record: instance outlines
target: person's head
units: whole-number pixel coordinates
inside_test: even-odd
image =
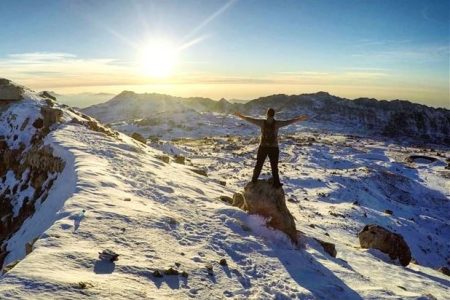
[[[273,108],[269,108],[267,111],[267,117],[269,118],[273,118],[275,114],[275,110]]]

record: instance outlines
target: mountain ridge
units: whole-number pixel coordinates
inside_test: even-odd
[[[288,118],[300,114],[307,114],[314,117],[314,122],[331,130],[339,128],[350,133],[359,133],[364,132],[399,139],[406,138],[427,143],[429,142],[450,145],[450,110],[443,108],[435,108],[405,100],[379,100],[372,98],[357,98],[352,100],[335,96],[323,91],[296,95],[276,94],[255,99],[245,103],[231,103],[225,99],[217,101],[208,98],[196,97],[186,98],[154,93],[139,94],[131,91],[124,91],[107,102],[82,109],[82,111],[104,122],[130,121],[134,119],[152,118],[155,112],[179,112],[185,110],[193,109],[199,112],[213,112],[227,114],[238,110],[251,115],[264,115],[268,107],[273,107],[281,118]]]

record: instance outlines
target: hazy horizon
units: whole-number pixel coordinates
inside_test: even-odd
[[[400,99],[436,107],[450,108],[449,65],[449,2],[444,0],[420,1],[352,1],[285,1],[281,4],[274,1],[130,1],[128,5],[123,5],[123,1],[7,1],[1,1],[0,10],[5,12],[1,21],[0,75],[36,90],[51,90],[60,94],[101,93],[117,94],[123,90],[131,90],[139,93],[153,92],[185,97],[199,96],[214,99],[224,98],[249,100],[274,94],[298,94],[325,91],[337,96],[352,99],[363,97],[387,100]]]

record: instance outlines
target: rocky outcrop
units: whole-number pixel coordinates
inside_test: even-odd
[[[24,88],[16,85],[14,84],[9,80],[8,79],[0,78],[0,104],[2,104],[2,102],[8,102],[21,100],[23,98],[22,93],[23,95]]]
[[[134,139],[140,142],[145,144],[146,143],[146,139],[140,134],[136,132],[135,132],[130,136]]]
[[[377,249],[389,255],[391,259],[398,259],[403,266],[407,266],[411,260],[411,253],[409,247],[403,238],[400,234],[394,233],[378,225],[370,224],[372,225],[366,225],[358,235],[361,247],[364,248],[370,248]]]
[[[56,109],[44,104],[40,110],[36,108],[35,115],[26,116],[23,122],[16,118],[13,110],[0,111],[0,126],[11,129],[4,131],[5,135],[0,136],[0,259],[0,268],[7,255],[7,244],[10,237],[21,227],[25,220],[33,215],[37,206],[46,200],[50,190],[59,173],[64,169],[64,161],[53,155],[53,149],[49,146],[44,144],[44,139],[54,124],[61,122],[63,113],[60,109]],[[30,246],[25,246],[26,253],[30,252]],[[32,138],[23,138],[29,136]],[[31,243],[34,241],[26,241]]]
[[[250,214],[255,214],[260,215],[268,219],[268,225],[273,228],[280,230],[287,234],[294,243],[298,244],[298,233],[296,229],[294,218],[286,206],[285,194],[282,188],[275,188],[270,180],[259,180],[255,183],[251,182],[246,185],[242,197],[237,195],[233,196],[233,204],[238,207],[246,211]]]

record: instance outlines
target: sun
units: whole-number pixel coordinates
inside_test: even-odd
[[[145,45],[140,52],[139,58],[139,62],[140,68],[144,74],[152,77],[159,78],[165,78],[169,77],[172,73],[175,66],[178,60],[178,52],[175,46],[168,42],[162,41],[152,41]]]

